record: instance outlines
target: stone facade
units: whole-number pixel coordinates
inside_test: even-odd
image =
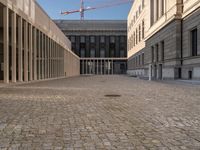
[[[80,63],[81,70],[81,74],[121,74],[126,73],[127,51],[127,25],[126,21],[121,21],[115,20],[117,21],[101,20],[87,20],[83,21],[75,20],[55,20],[55,22],[65,34],[71,41],[72,45],[72,49],[81,59],[81,65]]]
[[[70,42],[56,25],[48,16],[38,4],[35,0],[0,0],[0,79],[6,83],[13,82],[26,82],[34,80],[41,80],[53,78],[63,77],[70,76],[79,75],[79,68],[80,60],[78,56],[74,54],[71,50],[71,44]]]
[[[199,20],[200,8],[200,0],[188,0],[183,2],[178,0],[174,1],[156,1],[152,0],[151,2],[147,1],[144,1],[144,14],[142,14],[145,21],[145,28],[144,47],[139,47],[135,46],[135,50],[129,55],[128,62],[128,74],[144,78],[155,79],[200,79],[200,72],[199,68],[200,58],[200,24]],[[128,36],[134,35],[131,30],[128,32]],[[135,1],[133,8],[140,1]],[[131,12],[128,18],[131,23]],[[133,51],[130,47],[128,51]],[[130,44],[131,39],[127,40]],[[131,10],[132,13],[135,10]]]

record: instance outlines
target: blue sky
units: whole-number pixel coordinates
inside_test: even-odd
[[[80,15],[79,13],[67,15],[63,16],[64,15],[60,15],[61,9],[62,11],[71,10],[76,10],[80,8],[80,0],[37,0],[38,2],[44,9],[49,15],[52,19],[64,19],[75,20],[80,19]],[[104,8],[96,10],[93,10],[85,12],[85,20],[93,20],[97,19],[98,20],[102,19],[109,20],[109,19],[114,20],[126,20],[127,18],[128,13],[132,4],[131,3],[127,3],[119,6],[110,7],[108,8]],[[99,5],[112,3],[116,1],[114,0],[85,0],[85,7],[91,6],[90,7]]]

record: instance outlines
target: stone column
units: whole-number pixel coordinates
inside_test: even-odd
[[[11,64],[12,68],[12,82],[16,82],[16,14],[14,11],[11,16],[11,20],[12,34],[12,66]]]
[[[4,7],[3,10],[3,34],[4,40],[3,38],[4,46],[4,83],[9,83],[9,11],[8,7]]]
[[[34,80],[37,80],[37,43],[38,45],[37,40],[37,30],[38,29],[34,28],[34,47],[33,51],[34,55]]]
[[[29,80],[32,81],[33,77],[33,71],[32,73],[33,68],[32,67],[33,58],[32,55],[33,57],[32,52],[32,26],[30,23],[29,30]]]
[[[23,71],[22,62],[22,17],[19,17],[18,20],[18,78],[19,82],[22,82],[23,78],[22,80],[22,69]]]
[[[24,22],[24,81],[27,82],[28,82],[28,24],[25,20]]]

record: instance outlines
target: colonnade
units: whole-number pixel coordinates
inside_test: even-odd
[[[82,59],[81,62],[81,74],[88,74],[105,75],[110,75],[114,74],[114,60],[112,59]]]
[[[65,63],[66,59],[70,59],[74,60],[74,64],[79,62],[79,58],[64,48],[57,42],[52,38],[43,30],[36,27],[33,24],[17,14],[6,6],[1,9],[3,9],[3,36],[2,34],[3,40],[3,60],[1,65],[3,66],[3,79],[5,83],[14,82],[21,82],[25,81],[26,82],[34,80],[38,80],[54,78],[61,77],[74,74],[78,74],[79,67],[77,70],[77,65],[73,64],[70,67],[70,60],[68,64]],[[66,71],[73,71],[72,67],[76,67],[74,73],[69,73]],[[66,67],[71,68],[66,70]]]

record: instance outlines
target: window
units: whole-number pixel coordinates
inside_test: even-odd
[[[154,47],[152,45],[151,50],[152,62],[154,62]]]
[[[105,43],[105,38],[106,37],[102,36],[100,38],[100,43]]]
[[[105,57],[105,50],[106,49],[102,48],[100,50],[100,57],[103,58]]]
[[[164,54],[165,48],[164,41],[162,41],[161,44],[161,60],[164,61]]]
[[[197,56],[197,29],[193,29],[191,32],[191,44],[192,56]]]
[[[141,12],[141,6],[139,6],[139,15]]]
[[[156,44],[156,62],[160,61],[159,60],[159,46],[160,45]]]
[[[144,5],[144,0],[142,0],[142,9],[144,9],[145,3]]]
[[[125,51],[124,50],[120,50],[120,57],[125,57]]]
[[[81,40],[80,41],[81,43],[85,43],[85,37],[83,36],[81,36]]]
[[[144,34],[145,30],[144,27],[145,29],[144,24],[144,19],[142,22],[142,39],[144,39]]]
[[[75,43],[75,36],[71,36],[71,38],[70,38],[72,43]]]
[[[115,57],[115,50],[113,49],[111,49],[110,53],[110,57]]]
[[[138,42],[138,30],[136,28],[136,46]]]
[[[90,51],[90,57],[93,57],[94,59],[95,55],[95,49],[93,47]]]
[[[141,40],[141,26],[139,24],[139,43]]]
[[[134,47],[136,44],[135,39],[136,41],[135,33],[134,31],[134,36],[133,43]]]
[[[154,0],[151,0],[150,4],[151,6],[150,5],[151,9],[150,8],[151,12],[150,11],[151,14],[150,21],[151,27],[153,24],[155,19],[153,18],[155,18],[154,13]]]
[[[85,49],[83,48],[81,48],[81,57],[85,57]]]
[[[92,36],[90,38],[90,43],[95,43],[95,38],[96,37]]]
[[[126,37],[122,36],[120,38],[120,43],[124,43],[125,42],[125,38]]]
[[[165,15],[164,14],[164,1],[163,0],[159,1],[161,2],[161,16]]]
[[[139,56],[139,67],[141,64],[141,56],[139,54],[138,58]]]
[[[144,53],[142,53],[142,65],[144,65]]]
[[[115,43],[115,37],[113,36],[111,37],[110,38],[110,43]]]

